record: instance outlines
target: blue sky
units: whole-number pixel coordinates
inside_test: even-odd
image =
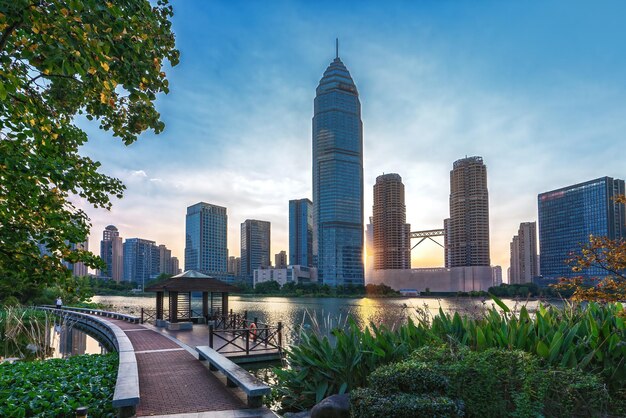
[[[129,148],[87,122],[82,124],[92,138],[82,151],[103,163],[102,171],[123,180],[128,187],[124,199],[115,202],[112,211],[88,209],[93,225],[90,247],[97,253],[103,227],[115,223],[124,238],[140,237],[166,244],[183,263],[186,207],[201,200],[228,207],[230,255],[239,255],[240,223],[249,217],[272,222],[272,254],[288,248],[288,199],[311,197],[311,122],[316,85],[333,57],[335,36],[340,38],[340,55],[359,88],[364,129],[365,216],[371,216],[372,188],[377,174],[396,172],[402,176],[407,196],[407,220],[414,230],[440,228],[448,214],[449,172],[455,159],[480,154],[488,167],[492,264],[509,267],[509,243],[521,222],[537,220],[537,193],[607,175],[623,179],[626,175],[624,152],[626,143],[626,31],[622,21],[626,13],[626,3],[561,1],[499,2],[423,1],[371,2],[331,1],[301,2],[202,1],[174,0],[173,28],[181,54],[181,64],[168,71],[172,93],[158,97],[157,106],[167,127],[161,135],[145,134]],[[413,267],[443,265],[443,253],[437,245],[424,242],[413,253]]]

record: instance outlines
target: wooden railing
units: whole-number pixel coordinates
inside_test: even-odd
[[[283,327],[282,322],[278,322],[278,326],[273,326],[259,322],[256,317],[252,320],[246,319],[246,316],[236,315],[232,314],[221,317],[221,320],[215,324],[209,324],[209,347],[225,352],[240,352],[249,356],[250,352],[275,349],[282,353],[282,346],[283,342],[282,333]]]

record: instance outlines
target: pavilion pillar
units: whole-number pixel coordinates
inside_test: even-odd
[[[209,293],[205,291],[203,292],[202,293],[202,315],[205,319],[207,318],[209,314],[208,295]]]
[[[172,323],[177,323],[178,321],[178,296],[179,292],[175,291],[171,291],[169,294],[169,322]]]
[[[158,320],[162,320],[163,318],[163,306],[164,292],[162,291],[157,291],[156,294],[156,319]]]
[[[228,316],[228,292],[222,292],[222,315],[226,316],[227,314]]]

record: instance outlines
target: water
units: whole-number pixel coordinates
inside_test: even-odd
[[[287,344],[295,343],[301,327],[318,329],[321,333],[328,333],[333,327],[345,325],[348,317],[352,317],[359,327],[363,328],[371,322],[377,325],[383,324],[391,328],[405,323],[408,317],[416,319],[425,313],[432,316],[437,313],[440,307],[446,312],[458,312],[462,314],[477,315],[495,304],[490,299],[478,298],[428,298],[422,297],[410,298],[320,298],[284,297],[265,297],[229,296],[229,308],[236,312],[242,313],[247,310],[249,319],[257,317],[259,321],[274,325],[281,321],[284,327],[284,337]],[[142,307],[151,310],[155,309],[155,297],[94,296],[91,301],[109,305],[111,310],[138,315]],[[537,309],[538,301],[519,301],[505,298],[504,303],[512,309],[518,309],[525,304],[531,313]]]

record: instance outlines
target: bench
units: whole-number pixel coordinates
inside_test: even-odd
[[[271,391],[270,387],[265,384],[245,370],[215,350],[207,346],[196,346],[200,361],[208,361],[210,370],[219,370],[227,379],[227,386],[232,387],[238,387],[246,393],[249,408],[258,408],[262,406],[262,400],[264,395],[268,395]]]

